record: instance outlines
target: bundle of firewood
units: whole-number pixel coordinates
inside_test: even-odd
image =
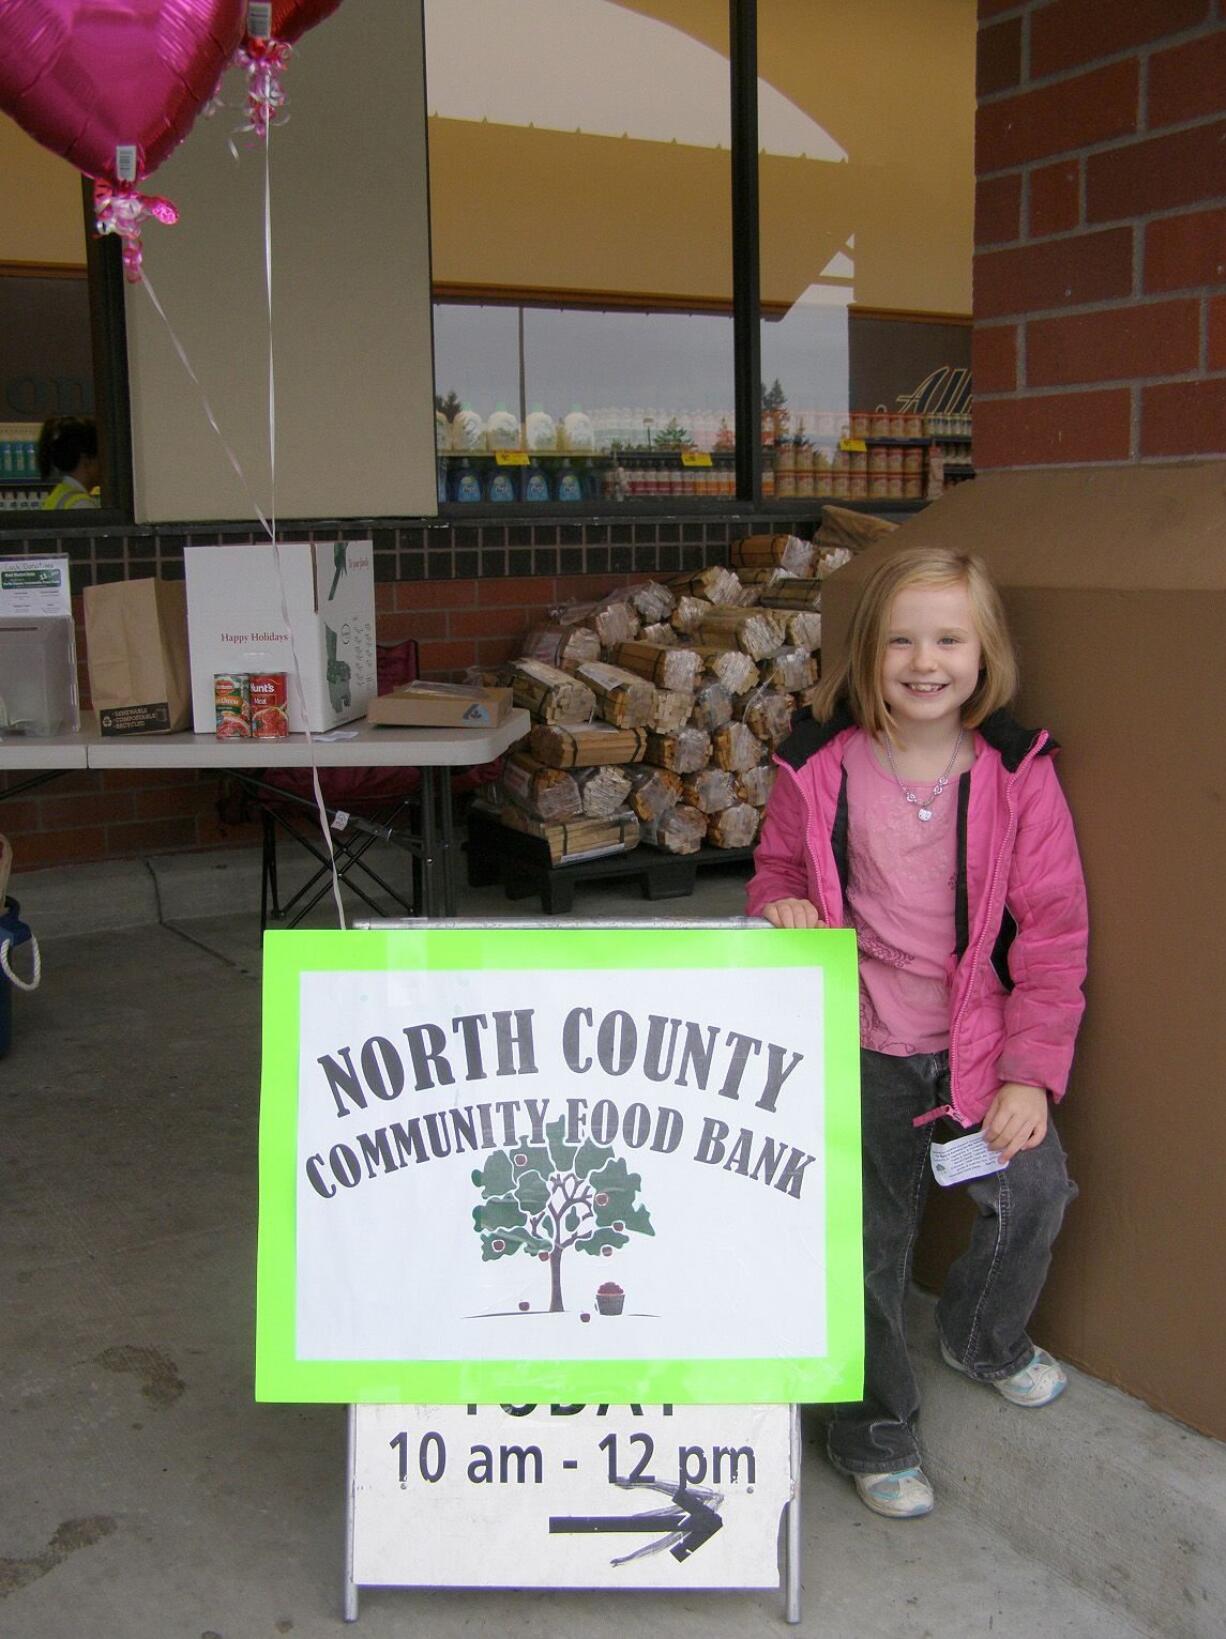
[[[487,679],[509,683],[535,718],[529,741],[506,762],[502,796],[505,823],[547,838],[554,861],[577,857],[575,849],[646,845],[685,855],[707,846],[737,849],[753,845],[775,777],[773,752],[788,735],[795,710],[809,704],[820,677],[822,579],[892,525],[827,507],[824,527],[812,544],[788,535],[744,537],[730,547],[730,567],[712,566],[662,582],[652,580],[621,589],[598,602],[559,609],[528,637],[525,656]]]

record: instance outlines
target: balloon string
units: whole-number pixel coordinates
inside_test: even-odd
[[[270,155],[272,124],[264,133],[263,192],[264,254],[268,331],[268,423],[271,519],[273,548],[277,569],[283,621],[290,636],[293,652],[293,625],[290,619],[280,549],[276,536],[277,496],[276,460],[276,395],[274,329]],[[329,860],[332,893],[341,931],[346,930],[347,924],[332,834],[307,717],[305,697],[296,652],[293,656],[295,681],[310,757],[311,780],[322,834]]]
[[[331,865],[334,895],[342,930],[346,925],[331,831],[320,783],[313,738],[311,734],[294,636],[294,628],[289,612],[280,552],[274,523],[259,504],[241,462],[222,431],[206,391],[145,270],[141,282],[186,373],[197,389],[205,416],[274,550],[283,622],[289,635],[293,680],[307,744],[315,799]],[[265,263],[269,318],[269,380],[270,450],[275,448],[275,408],[272,345],[271,247],[271,217],[269,201],[269,176],[265,171]],[[272,504],[275,518],[275,477]],[[275,475],[275,454],[272,458]]]
[[[267,533],[272,537],[271,525],[253,492],[240,461],[222,432],[204,388],[161,304],[146,270],[141,283],[167,331],[169,339],[187,374],[198,390],[205,415],[256,516]]]

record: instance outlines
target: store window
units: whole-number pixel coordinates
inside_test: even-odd
[[[426,20],[439,494],[442,501],[563,503],[731,496],[734,491],[734,445],[728,10],[725,0],[699,0],[685,8],[580,0],[426,0]]]
[[[818,497],[886,502],[919,501],[969,470],[970,344],[975,18],[974,0],[929,0],[921,7],[871,0],[853,9],[829,0],[756,0],[758,73],[796,113],[784,140],[773,140],[763,114],[759,121],[760,348],[762,387],[762,491],[764,498]]]
[[[53,529],[94,519],[107,522],[131,512],[131,486],[123,314],[118,245],[88,235],[86,201],[81,175],[36,143],[9,118],[0,113],[0,526]]]

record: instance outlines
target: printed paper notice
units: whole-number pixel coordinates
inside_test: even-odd
[[[930,1152],[932,1170],[938,1184],[946,1187],[1007,1169],[1009,1162],[988,1146],[980,1131],[944,1144],[933,1143]]]

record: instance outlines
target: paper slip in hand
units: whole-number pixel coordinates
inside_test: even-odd
[[[981,1132],[975,1132],[943,1144],[933,1143],[930,1148],[931,1168],[938,1184],[946,1187],[964,1181],[1004,1170],[1010,1163],[988,1146]]]

